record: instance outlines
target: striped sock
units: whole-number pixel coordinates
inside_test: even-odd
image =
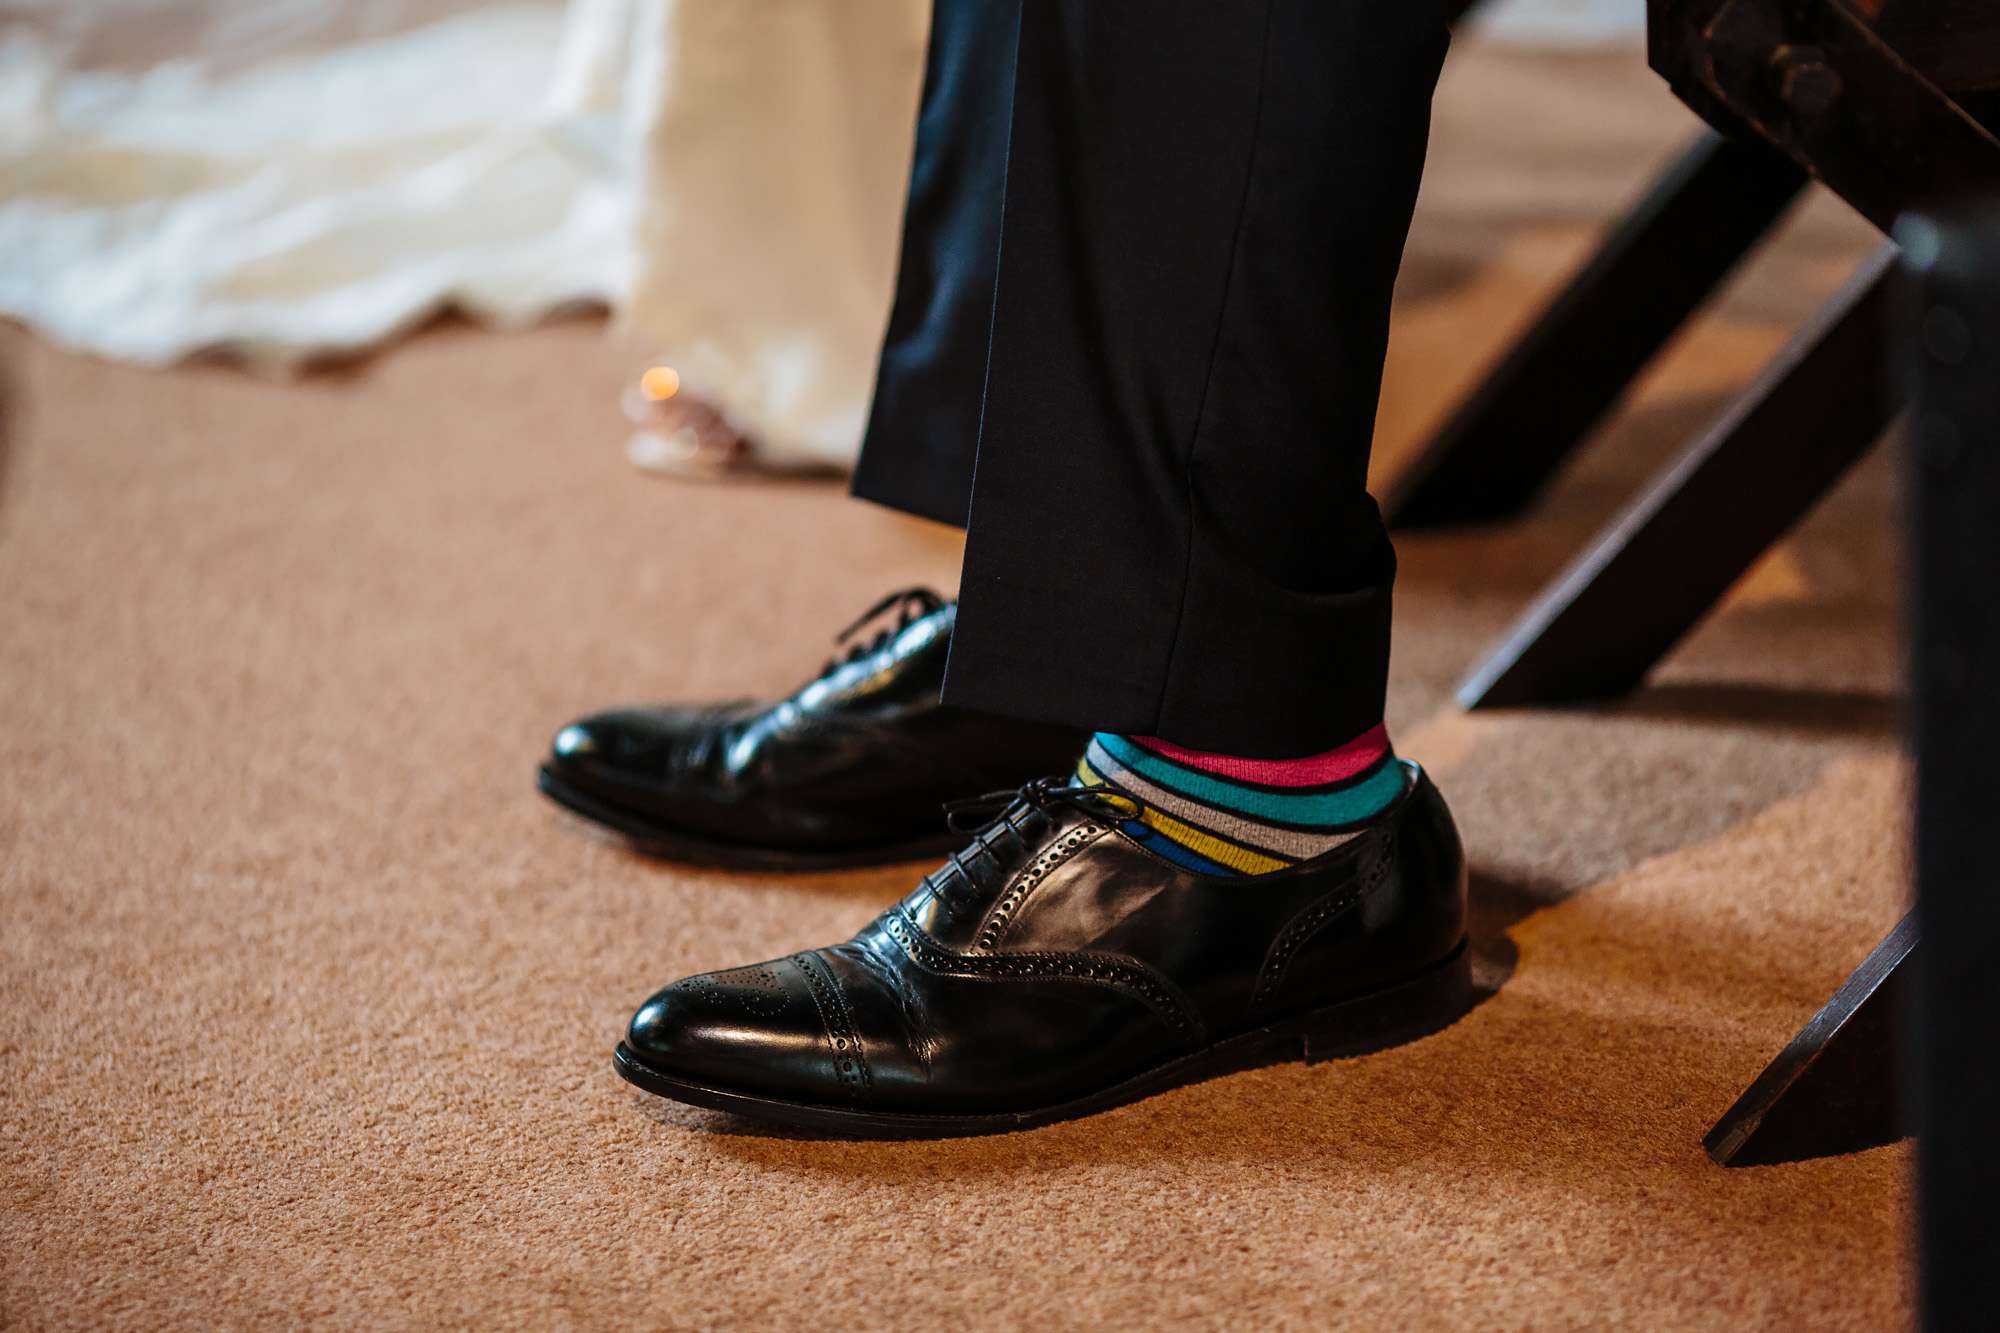
[[[1266,874],[1325,853],[1358,835],[1366,824],[1401,795],[1406,778],[1380,725],[1344,745],[1320,754],[1289,760],[1258,760],[1189,750],[1157,739],[1095,733],[1076,769],[1079,785],[1107,784],[1139,805],[1139,814],[1124,825],[1124,831],[1155,854],[1198,873],[1221,876]]]

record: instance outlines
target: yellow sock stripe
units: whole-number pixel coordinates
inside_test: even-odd
[[[1183,822],[1151,806],[1144,806],[1140,818],[1145,824],[1211,861],[1246,874],[1255,875],[1289,868],[1291,862],[1252,851],[1216,837]]]
[[[1292,862],[1253,851],[1210,835],[1151,806],[1136,802],[1141,807],[1141,822],[1211,861],[1246,874],[1254,875],[1288,868]],[[1106,781],[1085,760],[1079,759],[1075,777],[1081,785],[1095,785]]]

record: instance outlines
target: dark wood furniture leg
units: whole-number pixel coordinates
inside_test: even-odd
[[[2000,746],[2000,714],[1989,706],[1990,684],[2000,670],[2000,603],[1991,590],[2000,561],[2000,351],[2000,203],[1988,210],[1908,217],[1896,230],[1907,254],[1904,364],[1915,402],[1906,458],[1909,542],[1912,746],[1917,770],[1914,833],[1917,904],[1711,1130],[1704,1145],[1722,1165],[1760,1165],[1867,1148],[1919,1131],[1921,1298],[1926,1328],[1977,1327],[1990,1319],[2000,1272],[2000,1221],[1990,1196],[2000,1175],[2000,970],[1991,963],[1991,941],[2000,935],[2000,898],[1992,881],[1991,760]]]
[[[1896,251],[1890,245],[1870,260],[1843,291],[1799,333],[1728,412],[1699,438],[1550,585],[1460,688],[1457,698],[1467,708],[1582,702],[1629,693],[1770,545],[1787,532],[1875,441],[1894,417],[1902,396],[1886,372],[1884,321]]]
[[[1896,232],[1911,257],[1914,395],[1908,464],[1912,740],[1916,763],[1914,845],[1918,922],[1924,938],[1906,1044],[1918,1135],[1920,1298],[1923,1326],[1938,1330],[1991,1327],[2000,1298],[2000,1050],[2000,966],[1993,953],[2000,936],[2000,875],[1995,868],[1995,756],[2000,754],[2000,711],[1991,698],[2000,673],[2000,314],[2000,199],[1979,213],[1905,219]]]
[[[1498,520],[1526,507],[1661,348],[1748,254],[1797,197],[1807,177],[1789,158],[1767,147],[1703,131],[1609,234],[1592,256],[1387,489],[1382,506],[1391,527],[1414,528]]]
[[[1700,439],[1545,592],[1459,690],[1466,707],[1579,702],[1628,692],[1773,541],[1791,527],[1864,451],[1894,415],[1901,391],[1879,376],[1885,252],[1793,342],[1731,413]],[[1761,139],[1811,170],[1851,205],[1886,229],[1903,209],[2000,181],[2000,139],[1927,76],[1970,80],[1968,99],[2000,82],[2000,6],[1972,5],[1950,11],[1966,39],[1935,42],[1936,67],[1917,68],[1888,47],[1858,12],[1837,0],[1649,0],[1649,52],[1653,63],[1684,99],[1718,124]]]
[[[1893,1142],[1910,1132],[1898,1091],[1899,1041],[1911,1001],[1912,969],[1906,966],[1917,945],[1917,922],[1907,915],[1719,1120],[1703,1140],[1710,1157],[1723,1166],[1765,1165],[1861,1150]]]

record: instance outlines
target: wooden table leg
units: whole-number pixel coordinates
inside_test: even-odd
[[[1909,1045],[1919,1147],[1920,1300],[1924,1327],[1941,1330],[1991,1326],[2000,1301],[2000,1211],[1994,1206],[2000,1166],[2000,874],[1994,860],[2000,713],[1993,696],[2000,675],[2000,200],[1983,210],[1934,219],[1907,217],[1896,232],[1910,256],[1913,406],[1906,476],[1910,520],[1912,737],[1916,764],[1914,846],[1918,919],[1925,941],[1916,983]]]
[[[1694,443],[1551,584],[1461,686],[1457,698],[1467,708],[1583,702],[1621,696],[1639,685],[1655,664],[1714,606],[1733,583],[1849,470],[1891,422],[1903,398],[1884,371],[1885,325],[1896,250],[1889,245],[1796,337],[1727,413]]]
[[[1587,262],[1385,491],[1382,508],[1391,527],[1423,527],[1496,520],[1513,515],[1530,503],[1646,365],[1754,247],[1799,194],[1807,175],[1782,154],[1756,142],[1737,142],[1705,130],[1612,230]]]
[[[1904,1017],[1910,1003],[1911,969],[1905,966],[1917,945],[1917,922],[1907,915],[1717,1122],[1703,1141],[1711,1158],[1723,1166],[1764,1165],[1861,1150],[1893,1142],[1910,1132],[1898,1094],[1899,1045]]]

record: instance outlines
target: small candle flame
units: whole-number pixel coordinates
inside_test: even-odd
[[[673,398],[679,391],[682,382],[679,373],[670,366],[661,365],[648,368],[640,378],[640,390],[649,401],[663,402]]]

